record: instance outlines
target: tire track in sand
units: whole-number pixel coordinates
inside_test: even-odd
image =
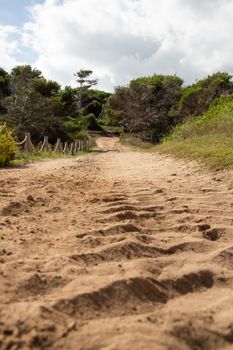
[[[4,350],[13,349],[139,349],[230,349],[233,345],[232,303],[233,299],[233,257],[232,224],[233,193],[228,174],[212,174],[200,172],[197,165],[174,160],[168,157],[132,152],[118,145],[117,139],[99,139],[99,147],[110,151],[74,160],[58,160],[34,164],[26,169],[2,170],[1,177],[0,229],[5,238],[0,244],[0,348]]]

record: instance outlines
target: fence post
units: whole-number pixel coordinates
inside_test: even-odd
[[[77,153],[78,151],[78,141],[75,141],[74,146],[74,153]]]
[[[48,139],[48,136],[44,136],[44,140],[42,146],[40,150],[40,152],[44,152],[42,151],[46,152],[50,150]]]
[[[57,138],[57,141],[55,145],[54,152],[57,153],[62,153],[62,146],[61,139],[59,138]]]
[[[90,147],[89,146],[89,139],[87,139],[86,146],[87,149],[86,149],[88,153]]]
[[[36,148],[39,152],[43,152],[52,151],[56,153],[69,153],[74,155],[75,154],[80,151],[89,151],[90,148],[92,144],[92,140],[88,138],[87,139],[77,140],[74,142],[70,143],[66,142],[62,143],[60,138],[57,138],[57,143],[53,146],[52,147],[49,143],[48,136],[44,136],[44,140],[39,142],[39,143],[35,148],[31,140],[31,136],[30,133],[25,133],[25,139],[20,143],[17,145],[21,145],[26,153],[34,152]]]
[[[31,140],[31,136],[30,133],[25,133],[25,140],[24,151],[28,153],[32,152],[34,151],[34,147]]]
[[[75,145],[73,141],[70,146],[69,152],[72,156],[74,153],[74,147]]]
[[[37,147],[37,151],[41,151],[40,150],[42,147],[43,143],[44,142],[40,141],[37,146],[36,149]]]
[[[65,142],[64,145],[63,153],[68,153],[69,149],[68,151],[68,142]]]

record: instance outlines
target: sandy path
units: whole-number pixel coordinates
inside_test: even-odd
[[[201,173],[197,165],[154,154],[131,152],[120,146],[116,139],[99,138],[98,142],[100,153],[76,159],[55,160],[32,164],[24,169],[0,170],[0,234],[5,238],[0,243],[0,350],[28,349],[100,350],[144,350],[233,349],[233,217],[232,213],[233,197],[231,174],[217,174]]]

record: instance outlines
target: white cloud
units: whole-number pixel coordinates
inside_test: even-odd
[[[18,28],[16,28],[12,26],[1,26],[0,24],[0,66],[5,69],[8,70],[15,66],[15,65],[19,64],[18,60],[16,58],[16,54],[20,52],[19,43],[19,39],[18,41],[17,37],[19,33],[17,29]]]
[[[233,32],[233,0],[110,0],[47,0],[42,4],[38,4],[31,8],[33,18],[31,22],[24,25],[23,43],[37,52],[38,58],[34,63],[47,77],[58,80],[65,84],[74,83],[73,73],[82,68],[91,68],[99,78],[101,88],[111,89],[115,85],[126,84],[131,78],[154,73],[177,74],[183,77],[188,82],[217,70],[227,70],[233,74],[233,44],[232,40]]]

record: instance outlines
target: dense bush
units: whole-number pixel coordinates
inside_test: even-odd
[[[87,115],[92,114],[97,118],[98,118],[102,111],[102,106],[98,101],[94,100],[88,104],[83,110],[86,116]]]
[[[14,159],[14,156],[17,149],[17,145],[13,137],[12,136],[12,131],[8,130],[5,124],[4,126],[0,126],[0,166],[2,167],[6,165],[12,160]]]
[[[163,143],[159,148],[162,152],[163,151],[180,156],[200,160],[209,167],[215,170],[225,169],[226,168],[233,169],[233,141],[232,137],[233,131],[233,95],[223,96],[214,101],[206,112],[202,115],[198,117],[191,117],[182,124],[176,126],[171,135],[165,139]]]
[[[118,123],[124,126],[125,130],[135,133],[139,133],[144,140],[158,142],[164,134],[171,128],[172,120],[169,116],[169,113],[175,104],[176,105],[181,97],[182,93],[182,88],[183,80],[176,76],[170,76],[158,75],[154,75],[149,77],[144,77],[137,79],[131,81],[128,87],[120,87],[116,88],[115,92],[109,99],[105,111],[105,119],[109,122],[113,121],[114,124]]]
[[[63,133],[65,135],[66,139],[62,138],[63,140],[64,141],[70,140],[69,141],[78,139],[79,137],[78,138],[80,131],[80,127],[78,124],[78,119],[73,117],[67,117],[69,116],[62,118],[60,121],[60,129]]]
[[[233,88],[232,77],[227,73],[219,72],[198,81],[194,84],[184,87],[182,79],[176,76],[155,75],[139,78],[131,81],[128,86],[117,87],[114,94],[109,98],[104,108],[104,112],[102,118],[103,122],[108,125],[122,125],[125,131],[138,134],[144,141],[159,142],[165,135],[169,133],[174,126],[193,116],[199,116],[206,112],[212,103],[221,96],[228,96],[233,93]]]
[[[233,93],[233,86],[231,76],[227,73],[218,72],[205,78],[198,81],[190,86],[184,88],[181,98],[178,103],[172,110],[170,114],[176,121],[176,123],[182,121],[187,117],[192,115],[197,116],[202,114],[206,112],[212,102],[219,97],[223,95],[227,95]]]
[[[96,118],[94,114],[88,114],[90,115],[82,116],[79,118],[77,123],[80,129],[81,130],[85,130],[96,131],[101,130],[101,129]]]
[[[212,103],[207,111],[202,115],[198,117],[190,117],[182,124],[177,125],[174,129],[172,133],[168,138],[169,139],[177,140],[190,138],[198,136],[220,134],[228,136],[231,136],[233,132],[233,94],[228,96],[223,96],[217,99]]]

